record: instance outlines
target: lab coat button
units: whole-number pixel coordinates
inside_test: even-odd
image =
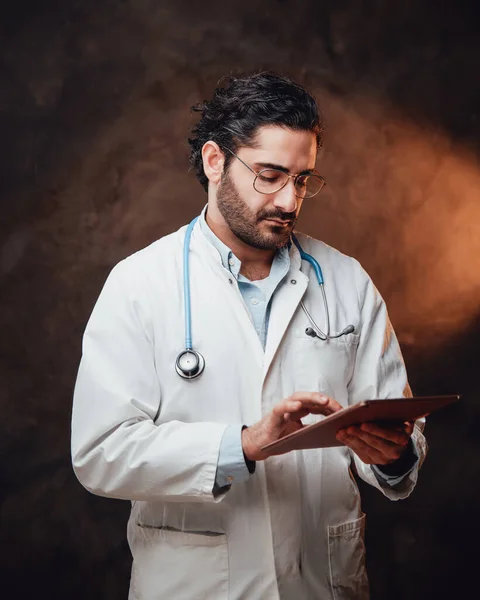
[[[232,278],[229,278],[228,280],[230,284],[233,284],[233,282]]]
[[[293,280],[292,278],[291,283],[295,285],[297,282],[294,278]]]

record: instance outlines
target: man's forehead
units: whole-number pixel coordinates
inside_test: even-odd
[[[278,126],[266,125],[258,129],[249,147],[242,148],[245,157],[259,164],[265,163],[276,164],[291,170],[298,169],[297,172],[314,168],[317,154],[317,146],[315,134],[309,131],[300,131]]]

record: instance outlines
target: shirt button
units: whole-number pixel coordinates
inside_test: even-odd
[[[256,305],[257,305],[259,301],[258,300],[257,298],[252,298],[251,300],[251,304]]]
[[[235,262],[233,258],[230,258],[228,261],[229,265],[232,266],[236,263]]]
[[[232,483],[234,481],[234,477],[232,476],[228,476],[226,479],[226,480],[228,483]]]

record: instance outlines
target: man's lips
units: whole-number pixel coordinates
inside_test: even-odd
[[[279,219],[271,218],[265,218],[264,220],[268,221],[276,225],[277,226],[284,226],[291,225],[293,221],[289,220],[285,221]]]

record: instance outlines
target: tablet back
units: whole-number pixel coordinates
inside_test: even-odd
[[[323,418],[319,422],[309,425],[274,442],[263,447],[262,450],[271,455],[301,449],[306,449],[339,446],[344,445],[336,439],[336,432],[342,428],[367,422],[378,422],[399,423],[416,420],[429,414],[460,399],[460,395],[447,395],[445,396],[426,396],[422,397],[370,400],[366,400],[356,404]]]

